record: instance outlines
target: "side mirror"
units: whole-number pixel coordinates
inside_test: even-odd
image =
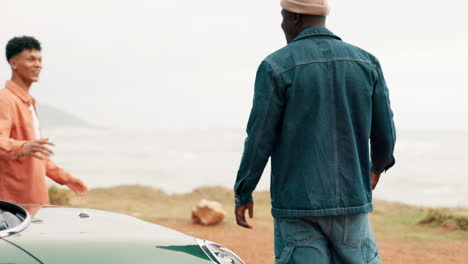
[[[0,238],[10,236],[19,233],[28,227],[31,221],[31,217],[27,210],[18,205],[4,201],[0,201]]]

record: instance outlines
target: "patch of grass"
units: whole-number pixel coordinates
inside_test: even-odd
[[[458,229],[439,228],[438,226],[426,224],[425,225],[419,224],[429,215],[430,208],[412,206],[400,203],[381,201],[375,201],[374,204],[375,209],[371,216],[372,224],[379,239],[392,239],[404,240],[410,242],[441,241],[452,241],[462,239],[468,239],[468,232]],[[460,214],[468,213],[465,209],[460,209],[459,215]]]
[[[57,186],[52,186],[48,188],[49,197],[50,201],[50,204],[55,205],[62,205],[66,206],[70,205],[70,197],[71,199],[70,191],[58,188]]]
[[[83,207],[122,213],[137,217],[152,222],[189,221],[192,209],[201,199],[212,200],[221,203],[224,209],[227,213],[225,222],[235,224],[233,215],[234,209],[234,195],[232,191],[223,187],[203,187],[195,189],[191,193],[179,194],[168,194],[160,190],[137,185],[131,186],[121,186],[117,187],[92,189],[85,197],[76,197],[71,200],[71,206],[76,207]],[[269,193],[267,192],[259,192],[254,194],[255,202],[255,219],[271,219]]]
[[[431,209],[428,213],[426,217],[418,223],[422,225],[427,225],[446,228],[450,230],[461,230],[468,231],[468,216],[462,215],[457,215],[449,210]]]
[[[135,186],[123,186],[107,188],[92,189],[85,197],[73,197],[70,201],[70,206],[112,211],[129,215],[151,222],[162,224],[167,223],[178,223],[190,221],[192,208],[202,199],[212,200],[221,203],[227,213],[224,223],[226,225],[236,225],[234,215],[234,195],[232,190],[222,187],[206,187],[198,188],[189,193],[181,194],[168,194],[163,191],[144,186],[133,185]],[[462,239],[468,239],[468,233],[462,229],[452,230],[442,229],[433,225],[424,225],[418,224],[428,216],[429,208],[411,206],[406,204],[382,201],[374,201],[374,211],[371,215],[371,220],[378,239],[400,239],[417,243],[427,241],[452,241]],[[256,222],[265,225],[272,226],[270,192],[254,192],[254,217]],[[460,214],[468,214],[468,210],[460,209]],[[461,223],[466,229],[466,223],[464,219]]]

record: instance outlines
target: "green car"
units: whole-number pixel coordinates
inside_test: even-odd
[[[245,264],[236,254],[220,245],[209,241],[197,239],[170,229],[129,216],[121,214],[97,210],[38,205],[21,205],[0,201],[0,264],[99,264],[241,264]]]

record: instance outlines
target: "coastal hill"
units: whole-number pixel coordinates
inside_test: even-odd
[[[37,109],[41,124],[41,127],[46,129],[67,127],[71,127],[75,128],[82,127],[92,127],[94,126],[74,115],[61,110],[53,106],[41,104],[37,104]]]

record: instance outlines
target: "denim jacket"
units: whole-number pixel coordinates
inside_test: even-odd
[[[396,138],[392,111],[390,106],[388,89],[378,60],[368,52],[344,42],[326,28],[314,27],[305,30],[291,43],[267,57],[259,67],[256,78],[253,105],[248,123],[244,151],[234,188],[236,197],[236,206],[244,205],[252,200],[252,194],[271,155],[271,185],[272,215],[278,218],[335,215],[372,212],[372,191],[370,177],[371,170],[379,174],[394,165],[393,152]]]

